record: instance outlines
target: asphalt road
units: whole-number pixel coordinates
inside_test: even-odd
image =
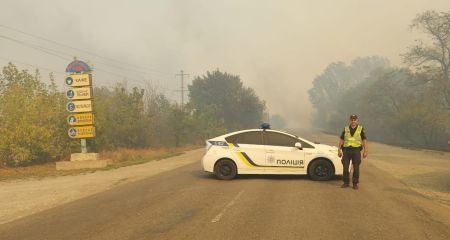
[[[198,162],[136,182],[125,184],[104,192],[21,219],[0,226],[0,239],[128,239],[380,239],[450,239],[450,208],[425,197],[409,189],[406,185],[367,162],[363,163],[359,190],[340,188],[341,182],[340,178],[325,182],[316,182],[301,176],[243,176],[231,181],[216,180],[213,175],[203,172]]]

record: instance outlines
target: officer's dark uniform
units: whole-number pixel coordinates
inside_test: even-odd
[[[366,139],[365,133],[363,127],[358,125],[353,129],[350,124],[349,126],[345,128],[340,137],[345,142],[342,148],[343,152],[342,162],[344,170],[343,171],[343,176],[344,184],[349,185],[349,169],[350,161],[352,161],[353,167],[353,174],[352,181],[355,186],[359,183],[359,166],[361,162],[361,151],[363,147],[362,145],[362,141]],[[354,137],[354,136],[358,129],[359,126],[360,128],[361,145],[357,147],[351,146],[346,146],[345,132],[349,130],[350,137]]]

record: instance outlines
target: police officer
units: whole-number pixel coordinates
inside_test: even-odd
[[[349,169],[350,161],[352,161],[353,167],[353,175],[352,179],[353,185],[353,189],[358,189],[359,177],[359,166],[361,162],[361,152],[363,149],[363,157],[366,158],[368,154],[368,142],[366,138],[363,126],[358,124],[358,117],[355,115],[350,115],[350,122],[349,126],[346,126],[340,136],[338,156],[342,157],[343,171],[343,177],[344,183],[341,188],[349,187]]]

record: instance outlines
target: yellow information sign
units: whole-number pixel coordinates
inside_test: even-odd
[[[68,86],[74,87],[85,86],[90,86],[92,83],[92,75],[90,74],[72,74],[64,80]]]
[[[67,121],[69,125],[74,126],[86,125],[90,125],[94,124],[94,115],[91,113],[81,113],[79,114],[73,114],[68,116]]]
[[[95,127],[93,126],[84,126],[80,127],[73,127],[68,130],[68,133],[69,137],[74,138],[91,138],[95,137]]]
[[[78,87],[80,88],[75,88],[69,89],[66,93],[67,98],[70,99],[78,100],[79,99],[88,99],[92,98],[92,88],[90,87]]]
[[[84,112],[92,112],[92,100],[83,100],[79,101],[74,101],[67,103],[66,108],[69,112],[75,112],[73,113]]]

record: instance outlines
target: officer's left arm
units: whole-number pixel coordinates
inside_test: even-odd
[[[368,155],[368,143],[367,139],[364,139],[363,142],[363,150],[364,148],[363,152],[363,156],[365,159]]]
[[[365,133],[364,128],[361,133],[361,137],[363,138],[363,156],[365,159],[368,155],[368,141],[365,135]]]

